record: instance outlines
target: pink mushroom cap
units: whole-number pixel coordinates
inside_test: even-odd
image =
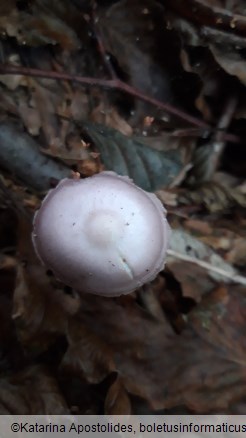
[[[170,232],[166,219],[164,207],[155,195],[147,192],[138,187],[127,177],[120,176],[113,172],[103,172],[85,179],[62,179],[56,188],[50,191],[43,201],[34,218],[33,242],[37,255],[45,266],[52,271],[55,277],[67,285],[77,290],[107,296],[116,296],[128,293],[148,282],[152,281],[164,267],[165,258]]]

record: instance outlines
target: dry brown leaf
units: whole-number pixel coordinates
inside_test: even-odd
[[[161,396],[160,377],[164,371],[160,362],[163,358],[162,353],[163,352],[162,343],[165,342],[166,335],[172,333],[171,329],[166,325],[159,324],[150,319],[147,313],[143,311],[131,301],[127,302],[116,301],[112,299],[105,299],[97,296],[92,297],[87,294],[82,297],[82,302],[80,316],[80,320],[77,317],[76,330],[69,334],[69,343],[73,342],[76,346],[73,350],[73,356],[70,360],[75,361],[79,367],[81,374],[84,375],[84,367],[83,360],[87,363],[89,351],[90,362],[95,356],[96,361],[95,363],[98,369],[100,359],[104,370],[105,368],[105,360],[103,354],[107,345],[106,356],[106,363],[112,363],[112,357],[115,364],[114,368],[108,366],[108,373],[114,370],[119,372],[125,389],[128,391],[140,396],[146,398],[157,407],[163,404],[163,400]],[[87,352],[84,349],[84,341],[83,337],[84,331],[84,325],[88,332],[85,345]],[[107,359],[107,352],[110,348],[110,360]],[[74,318],[71,325],[75,326],[75,320]],[[82,350],[80,349],[79,340],[81,340],[81,344]],[[75,337],[76,342],[71,339]]]
[[[52,343],[57,337],[65,331],[66,319],[66,314],[64,310],[60,305],[62,295],[62,291],[53,290],[46,275],[41,266],[28,264],[27,267],[19,266],[17,277],[17,285],[15,289],[14,296],[13,318],[17,327],[19,337],[21,338],[22,343],[30,346],[33,345],[42,350],[46,349],[48,345]]]
[[[32,245],[30,224],[23,220],[20,224],[19,246],[20,258],[22,262],[18,267],[16,284],[13,301],[13,317],[22,343],[29,347],[34,347],[38,350],[43,351],[61,335],[65,333],[67,321],[69,314],[75,314],[79,307],[79,298],[75,295],[66,295],[63,290],[64,286],[57,282],[51,277],[46,274],[46,270],[37,259]]]
[[[9,90],[15,90],[20,86],[28,86],[31,80],[27,76],[21,75],[0,75],[0,82],[6,86]],[[15,66],[19,66],[20,64],[20,58],[17,54],[13,54],[11,55],[5,59],[5,62],[11,65]]]
[[[77,363],[83,373],[83,347],[81,353],[79,347],[79,338],[83,342],[83,326],[92,333],[92,337],[87,337],[87,342],[91,341],[92,345],[86,345],[87,351],[92,351],[98,344],[99,339],[108,346],[112,352],[116,366],[115,370],[119,372],[123,386],[126,390],[147,400],[154,409],[169,408],[184,405],[198,413],[217,412],[221,409],[227,410],[230,403],[243,397],[246,385],[244,333],[245,329],[245,289],[235,288],[220,288],[209,293],[189,316],[189,326],[179,335],[175,335],[165,321],[155,321],[144,311],[132,301],[106,299],[98,297],[83,296],[80,317],[77,321],[76,332],[73,332],[78,348],[73,350],[74,360],[78,357]],[[96,361],[100,359],[104,364],[104,358],[95,353]],[[82,321],[82,335],[80,334],[79,321]],[[95,335],[97,340],[94,345]]]
[[[80,49],[80,43],[74,30],[65,24],[59,17],[46,14],[39,10],[39,15],[33,15],[13,8],[7,15],[2,15],[0,18],[0,29],[8,35],[8,36],[16,38],[19,44],[23,45],[27,45],[35,47],[41,46],[45,44],[60,44],[64,49],[71,50]]]
[[[62,108],[59,109],[59,114],[69,117],[80,122],[88,117],[90,106],[90,102],[88,96],[83,89],[71,89],[70,93],[66,96],[67,104],[67,106],[62,103]],[[69,106],[69,102],[70,100],[70,104]]]
[[[55,379],[45,368],[39,365],[35,365],[25,369],[7,378],[3,376],[0,380],[0,414],[17,415],[43,415],[70,414],[66,403]]]
[[[37,80],[33,80],[32,101],[33,107],[37,109],[42,125],[42,129],[45,136],[46,142],[50,147],[58,148],[62,144],[62,140],[60,137],[60,131],[59,122],[56,113],[56,108],[61,102],[63,96],[59,93],[56,86],[54,90],[47,87],[49,86],[41,85]]]
[[[31,136],[6,125],[1,125],[1,152],[5,144],[6,155],[20,167],[4,166],[7,174],[13,174],[32,187],[44,190],[50,188],[50,175],[58,179],[68,175],[69,167],[58,173],[49,163],[56,163],[48,155],[66,162],[87,176],[102,170],[101,157],[106,156],[105,166],[115,168],[117,160],[111,161],[118,144],[128,143],[129,165],[141,171],[147,163],[147,176],[151,176],[171,151],[178,159],[178,165],[160,169],[155,181],[146,187],[150,190],[167,184],[169,188],[158,193],[163,202],[171,207],[175,224],[166,271],[161,273],[154,284],[145,286],[131,295],[115,299],[75,294],[48,274],[36,258],[30,241],[31,221],[23,226],[26,209],[35,210],[41,201],[24,187],[8,184],[9,194],[19,195],[18,214],[20,218],[18,262],[15,255],[16,239],[16,220],[8,223],[8,196],[0,208],[0,372],[0,412],[8,414],[55,414],[68,413],[67,404],[73,413],[96,413],[104,407],[106,414],[129,414],[131,410],[130,396],[137,405],[138,400],[154,409],[181,409],[195,413],[244,412],[246,384],[245,304],[246,290],[231,284],[218,287],[237,273],[231,263],[245,269],[245,221],[242,210],[246,205],[245,183],[231,175],[192,190],[170,190],[170,185],[181,184],[191,166],[191,150],[195,150],[198,136],[201,147],[208,132],[169,124],[170,131],[158,132],[169,121],[157,119],[163,115],[155,108],[123,93],[103,91],[98,87],[87,88],[71,82],[3,74],[0,78],[2,92],[1,117],[8,122],[10,117],[17,123],[21,120],[29,134],[37,136],[47,155],[43,157],[34,140],[25,148]],[[103,46],[119,77],[149,96],[171,104],[185,95],[178,106],[192,114],[195,106],[217,129],[231,83],[241,101],[237,116],[244,114],[244,61],[246,24],[242,1],[188,0],[165,0],[165,8],[155,0],[122,0],[115,2],[99,2],[94,23],[89,14],[86,2],[46,0],[31,2],[15,2],[3,0],[0,6],[0,29],[5,35],[1,42],[2,62],[47,70],[106,79],[95,41]],[[117,133],[132,136],[132,129],[124,117],[134,104],[142,121],[136,128],[137,135],[143,129],[144,140],[123,138]],[[214,149],[205,146],[207,156],[202,156],[201,181],[209,175]],[[221,127],[234,132],[244,141],[244,128],[234,114],[231,126]],[[152,148],[148,153],[156,159],[140,161],[137,154],[144,154],[146,141]],[[198,235],[197,240],[180,229],[182,225]],[[94,149],[87,144],[90,129],[94,137]],[[210,273],[210,268],[222,270],[226,276]],[[90,127],[90,119],[105,125]],[[10,153],[10,146],[15,142],[19,146]],[[121,147],[119,157],[124,158],[125,149]],[[20,154],[15,162],[11,158],[16,153]],[[95,24],[96,35],[90,36]],[[123,161],[123,174],[128,170]],[[232,167],[237,174],[237,161]],[[208,263],[206,270],[199,262]],[[81,142],[81,131],[84,135],[85,143]],[[234,13],[241,14],[236,22]],[[36,365],[26,366],[30,360]],[[171,179],[162,181],[171,173]]]
[[[109,373],[116,370],[112,351],[105,341],[95,334],[91,329],[84,326],[82,318],[81,322],[78,318],[74,318],[70,320],[68,325],[67,338],[69,347],[62,361],[61,368],[65,371],[79,376],[82,378],[86,378],[88,382],[93,384],[101,382]]]
[[[246,86],[246,63],[244,58],[240,56],[240,54],[235,49],[235,47],[231,48],[225,48],[225,46],[218,45],[214,44],[210,44],[210,49],[214,57],[220,66],[229,74],[235,76]]]
[[[246,242],[245,237],[236,237],[233,242],[228,251],[225,257],[226,260],[230,263],[241,267],[244,268],[246,264]]]
[[[21,347],[19,344],[16,333],[15,326],[11,317],[12,305],[12,293],[15,281],[15,266],[8,256],[8,260],[4,259],[0,271],[0,281],[1,285],[0,300],[0,373],[4,375],[14,369],[18,369],[22,362],[23,358],[23,352]]]
[[[245,317],[246,301],[245,288],[236,287],[226,288],[222,287],[207,295],[202,302],[189,316],[190,328],[183,332],[179,339],[172,349],[167,351],[168,355],[173,355],[173,370],[170,366],[166,375],[168,382],[166,405],[173,406],[179,403],[184,404],[198,413],[225,411],[229,408],[231,404],[243,398],[246,386],[245,347]],[[175,376],[179,376],[178,379],[174,380]]]
[[[104,411],[105,411],[105,415],[130,415],[131,413],[131,403],[128,395],[123,385],[119,376],[118,376],[115,381],[110,387],[105,400]]]
[[[202,296],[206,294],[212,290],[215,286],[215,282],[209,277],[208,272],[201,267],[188,262],[182,261],[173,261],[172,263],[168,263],[167,266],[170,271],[176,279],[179,281],[182,291],[184,297],[188,297],[193,299],[197,302],[201,301]]]
[[[189,219],[185,221],[185,227],[194,232],[198,232],[200,234],[205,235],[211,235],[213,230],[209,223],[202,220],[196,219]]]
[[[163,202],[164,205],[172,207],[176,207],[177,205],[177,193],[169,191],[169,190],[162,189],[155,192],[155,193],[159,199]]]
[[[246,204],[246,194],[240,192],[237,188],[233,189],[230,189],[217,183],[213,181],[212,182],[204,183],[195,190],[181,191],[178,197],[178,203],[183,204],[193,203],[202,205],[206,207],[209,212],[213,213],[217,213],[228,210],[237,205],[241,206],[245,208]]]
[[[0,15],[2,16],[7,15],[12,11],[15,6],[16,2],[16,0],[2,0],[0,4]]]
[[[35,136],[39,134],[41,126],[42,126],[40,115],[40,114],[36,109],[29,106],[28,105],[24,100],[24,99],[19,101],[18,110],[21,118],[30,135]]]
[[[107,108],[107,106],[103,101],[91,112],[90,116],[90,120],[93,122],[102,124],[113,128],[119,131],[124,135],[131,136],[133,132],[132,128],[131,127],[119,114],[116,108],[112,107],[113,108]]]
[[[176,41],[175,37],[170,29],[163,25],[162,16],[164,17],[162,6],[156,2],[151,0],[145,0],[141,2],[129,0],[122,0],[112,4],[110,8],[101,10],[100,16],[98,24],[99,25],[106,51],[115,57],[121,69],[128,78],[132,85],[143,92],[164,101],[170,101],[173,99],[171,75],[175,76],[179,70],[178,58],[172,55],[177,49]],[[147,113],[150,117],[156,112],[153,108],[137,100],[135,115],[145,117]],[[168,59],[165,63],[162,57],[158,53],[158,47],[160,46]]]

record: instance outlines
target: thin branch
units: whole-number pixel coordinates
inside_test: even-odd
[[[176,116],[200,129],[200,136],[207,135],[213,132],[217,132],[218,130],[212,127],[204,121],[181,110],[167,103],[164,103],[150,96],[145,95],[144,93],[129,85],[119,79],[104,79],[89,77],[84,77],[70,74],[63,72],[49,71],[32,68],[29,68],[21,66],[13,66],[0,63],[0,75],[10,74],[27,76],[64,81],[76,82],[88,86],[98,86],[107,89],[115,89],[149,103],[154,106],[160,109]],[[240,138],[233,134],[221,132],[221,140],[228,141],[235,143],[240,143]]]
[[[200,260],[188,255],[186,255],[170,249],[168,249],[167,254],[172,257],[195,264],[209,271],[213,272],[222,276],[228,279],[232,282],[238,283],[243,285],[246,286],[246,278],[237,274],[232,273],[228,272],[221,268],[215,266],[207,262]]]
[[[176,116],[193,125],[207,130],[211,130],[211,127],[205,122],[167,103],[164,103],[150,96],[146,95],[140,91],[132,87],[119,79],[114,78],[109,80],[89,77],[85,77],[69,74],[64,72],[48,71],[20,66],[15,66],[4,64],[0,64],[0,74],[6,74],[21,75],[35,77],[65,81],[77,82],[78,83],[89,86],[99,86],[103,88],[116,89],[139,99],[145,101],[158,108]]]

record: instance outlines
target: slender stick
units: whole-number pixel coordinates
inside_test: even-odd
[[[200,135],[203,135],[205,131],[207,135],[213,132],[217,132],[218,130],[212,127],[204,121],[181,110],[167,103],[162,102],[150,96],[144,94],[144,93],[137,89],[116,78],[110,79],[104,79],[89,77],[84,77],[70,74],[63,72],[41,70],[33,68],[29,68],[21,66],[13,66],[6,64],[0,64],[0,74],[7,74],[28,76],[40,78],[51,79],[62,81],[76,82],[88,86],[98,86],[107,89],[116,89],[133,96],[171,114],[172,114],[200,129]],[[237,135],[221,132],[221,140],[228,141],[235,143],[240,143],[240,139]]]
[[[145,95],[145,94],[122,81],[116,78],[110,79],[104,79],[88,77],[84,77],[70,74],[64,72],[48,71],[20,66],[13,66],[5,64],[0,64],[0,74],[8,74],[29,76],[50,79],[75,82],[89,86],[98,86],[111,89],[116,89],[138,98],[182,119],[191,124],[210,131],[211,127],[207,123],[167,103],[164,103],[150,96]]]

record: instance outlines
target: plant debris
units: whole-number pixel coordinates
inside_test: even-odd
[[[0,414],[90,414],[169,413],[232,414],[245,413],[246,367],[246,218],[246,153],[245,149],[246,87],[246,8],[243,0],[158,0],[74,1],[38,0],[29,1],[3,0],[0,5],[0,281]],[[130,177],[143,189],[155,192],[167,210],[172,235],[166,267],[153,282],[125,296],[108,298],[79,293],[59,281],[41,265],[34,252],[31,237],[33,216],[48,190],[56,186],[60,179],[69,177],[86,178],[103,170],[111,170]]]

